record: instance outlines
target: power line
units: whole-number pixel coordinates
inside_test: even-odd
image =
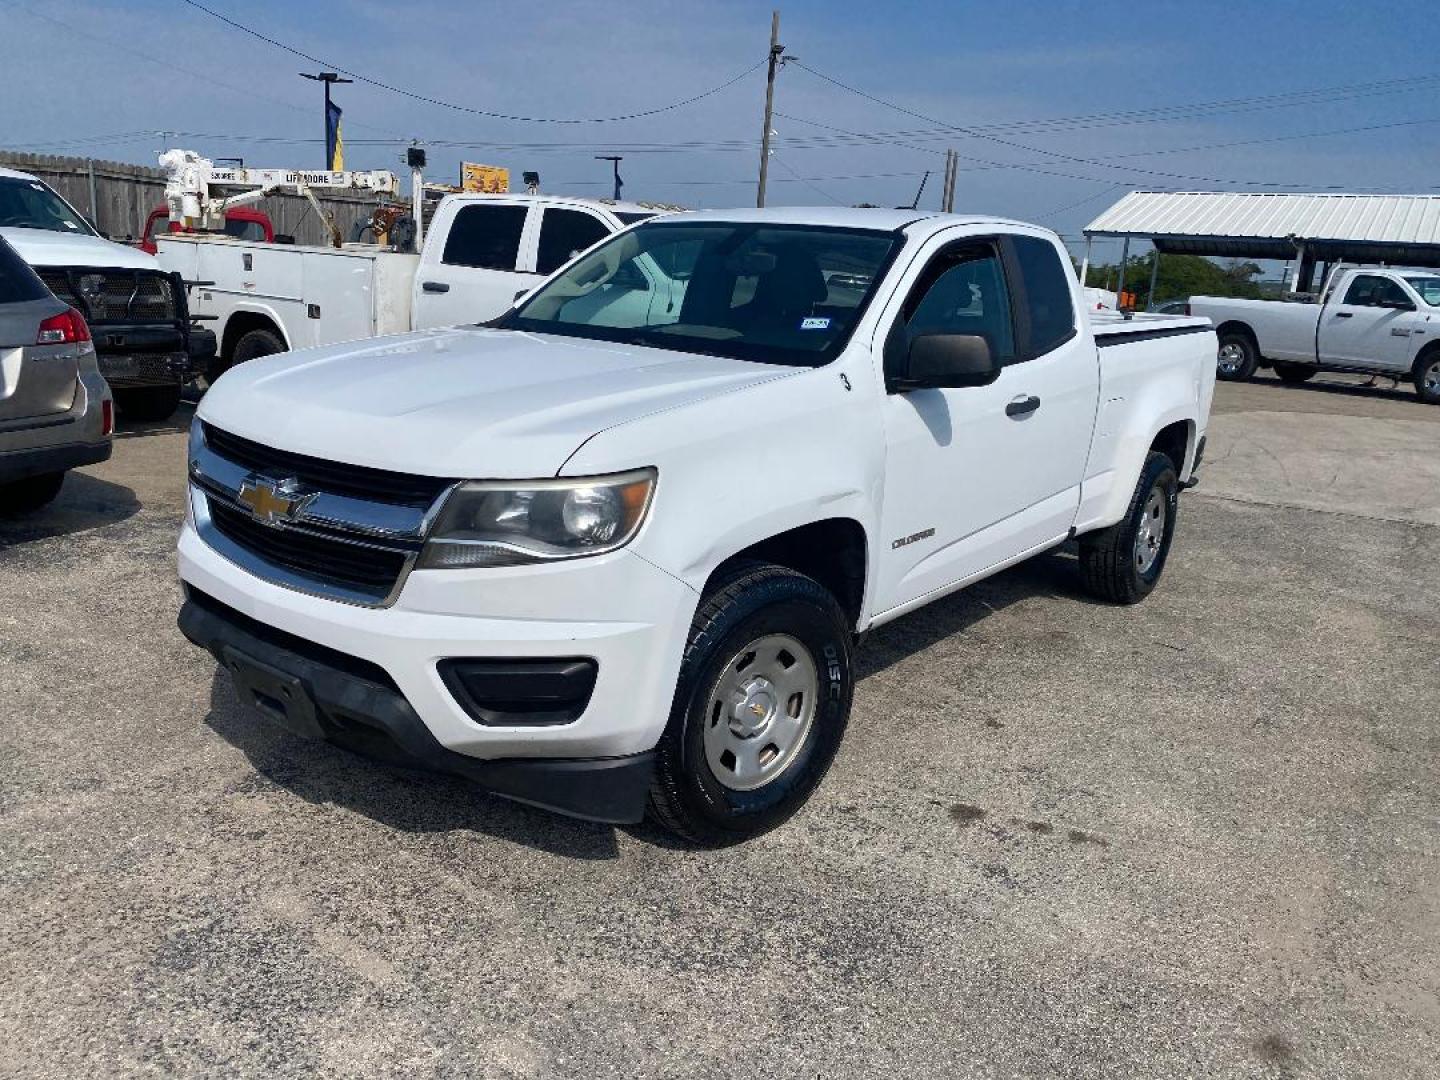
[[[181,0],[186,4],[241,32],[294,55],[349,76],[360,82],[424,103],[494,119],[532,123],[575,124],[608,123],[649,117],[684,107],[714,95],[732,86],[763,66],[768,61],[762,60],[722,83],[698,94],[666,105],[627,114],[605,117],[569,118],[533,117],[495,112],[458,104],[411,91],[364,75],[308,53],[263,34],[194,0]]]
[[[959,125],[950,125],[842,82],[792,58],[789,63],[832,85],[864,99],[916,118],[951,132],[991,142],[1065,162],[1109,169],[1125,169],[1130,172],[1176,180],[1193,181],[1216,185],[1276,188],[1285,187],[1305,187],[1310,185],[1282,182],[1211,177],[1112,164],[1100,159],[1085,158],[1032,146],[973,128]],[[984,162],[1009,167],[1022,167],[1015,163]],[[1101,178],[1085,178],[1097,181]]]

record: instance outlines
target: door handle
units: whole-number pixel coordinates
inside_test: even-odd
[[[434,293],[438,294],[447,293],[450,289],[450,285],[447,283],[431,281],[426,281],[422,283],[422,290],[427,293]]]
[[[1353,313],[1347,312],[1336,312],[1335,315],[1336,318],[1349,318],[1353,317]]]
[[[1019,418],[1029,415],[1037,410],[1041,403],[1038,397],[1031,395],[1030,396],[1018,397],[1008,403],[1005,408],[1006,415],[1012,418]]]

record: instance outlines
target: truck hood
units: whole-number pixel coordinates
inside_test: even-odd
[[[84,267],[159,270],[160,266],[154,257],[136,248],[112,242],[92,235],[78,233],[64,233],[34,228],[3,228],[0,234],[31,267]]]
[[[606,342],[478,328],[434,330],[266,357],[232,368],[203,398],[198,415],[219,428],[263,444],[325,459],[416,474],[473,479],[511,479],[553,476],[580,445],[596,433],[638,418],[794,374],[796,369]]]

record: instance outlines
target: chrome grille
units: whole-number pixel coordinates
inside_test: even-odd
[[[354,604],[382,606],[392,603],[420,552],[429,513],[455,481],[348,465],[270,448],[206,424],[197,424],[198,436],[192,440],[190,468],[196,529],[208,545],[255,576],[282,586]],[[283,492],[290,506],[281,515],[251,498],[257,486],[272,494]]]

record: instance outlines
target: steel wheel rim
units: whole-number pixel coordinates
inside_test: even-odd
[[[1242,347],[1233,343],[1228,343],[1220,346],[1218,354],[1218,365],[1221,371],[1226,374],[1234,374],[1242,368],[1245,360],[1245,355]]]
[[[1422,381],[1426,391],[1433,394],[1440,394],[1440,359],[1436,359],[1425,369]]]
[[[708,696],[703,718],[705,758],[713,776],[721,785],[732,790],[753,791],[774,781],[794,763],[812,727],[819,696],[818,668],[809,650],[795,638],[780,633],[759,637],[740,649],[723,667]]]
[[[1163,491],[1158,486],[1151,490],[1144,507],[1144,512],[1137,530],[1135,544],[1135,565],[1141,575],[1148,573],[1156,563],[1164,537],[1167,517],[1167,506]]]

